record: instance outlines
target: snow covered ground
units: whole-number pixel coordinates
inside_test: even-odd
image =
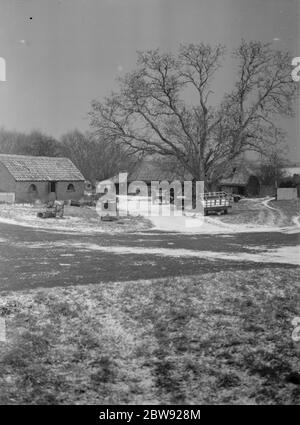
[[[150,219],[153,224],[155,229],[163,231],[169,231],[182,233],[205,234],[223,234],[238,233],[261,232],[272,232],[295,233],[300,233],[299,219],[296,217],[294,218],[295,226],[282,227],[263,225],[255,225],[246,223],[244,224],[231,224],[222,222],[219,218],[205,217],[201,218],[193,217],[150,217]]]
[[[128,200],[128,211],[131,215],[131,219],[126,218],[124,211],[120,210],[120,223],[103,223],[93,208],[81,208],[73,209],[71,214],[67,208],[64,219],[41,219],[36,217],[37,207],[29,205],[0,205],[0,222],[25,226],[67,232],[89,233],[118,232],[124,231],[127,227],[130,231],[146,229],[150,225],[145,226],[146,220],[150,221],[154,229],[169,232],[196,234],[227,234],[257,232],[269,232],[300,233],[300,217],[299,212],[287,221],[285,215],[280,209],[270,205],[272,198],[248,199],[241,202],[242,207],[241,211],[234,205],[227,216],[205,216],[188,213],[176,216],[172,205],[164,205],[160,208],[171,211],[170,215],[160,215],[159,206],[151,204],[148,199],[135,197]],[[153,208],[157,208],[156,214],[149,215],[149,211],[153,212]],[[293,225],[280,225],[289,222]],[[141,217],[145,218],[144,222]]]
[[[269,205],[273,198],[262,198],[260,199],[246,200],[250,210],[253,203],[256,209],[267,210],[268,215],[266,215],[264,224],[259,224],[254,220],[234,223],[225,221],[231,215],[221,217],[215,216],[193,216],[192,214],[179,217],[173,216],[168,217],[158,216],[153,216],[149,217],[154,226],[155,229],[163,231],[169,231],[182,233],[205,234],[223,234],[238,233],[261,232],[272,232],[295,233],[299,233],[300,231],[299,215],[292,217],[293,226],[282,226],[276,225],[276,217],[284,218],[282,211]]]
[[[120,233],[128,231],[143,230],[149,228],[149,223],[140,218],[134,217],[122,217],[120,220],[112,222],[103,222],[94,208],[85,207],[83,208],[65,206],[65,215],[62,219],[58,218],[42,219],[37,217],[37,212],[44,210],[45,207],[26,204],[0,204],[0,223],[4,223],[47,230],[51,230],[59,232],[75,234],[76,233],[80,234],[115,233]]]

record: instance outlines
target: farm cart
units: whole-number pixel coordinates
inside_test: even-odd
[[[45,211],[37,213],[37,217],[40,218],[46,219],[47,218],[55,218],[57,217],[62,218],[64,214],[64,202],[62,201],[50,201],[46,206],[46,207]]]
[[[204,215],[208,215],[209,212],[215,212],[219,214],[223,213],[226,214],[228,213],[228,208],[231,208],[231,196],[225,192],[207,192],[202,195],[202,200],[204,211]]]

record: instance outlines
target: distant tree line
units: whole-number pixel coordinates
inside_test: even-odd
[[[83,133],[77,130],[70,131],[63,135],[60,139],[56,139],[38,130],[31,131],[30,133],[26,133],[14,131],[9,131],[2,128],[0,131],[0,154],[13,154],[39,156],[53,156],[70,158],[80,170],[86,179],[94,183],[97,181],[106,179],[116,174],[121,170],[130,170],[137,160],[137,156],[129,155],[121,146],[111,143],[104,139],[91,134],[87,132]]]

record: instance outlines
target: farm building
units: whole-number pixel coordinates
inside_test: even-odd
[[[145,183],[148,187],[149,194],[150,194],[151,182],[156,181],[163,182],[161,181],[166,181],[170,183],[177,180],[182,183],[186,180],[193,180],[192,175],[170,161],[164,161],[154,158],[149,159],[145,159],[140,162],[133,167],[131,171],[129,171],[127,177],[127,181],[128,185],[133,182],[141,181]],[[118,194],[119,191],[119,174],[110,179],[116,186],[116,190]]]
[[[223,191],[228,193],[251,197],[256,196],[260,196],[275,195],[275,187],[261,184],[255,167],[245,161],[241,161],[234,164],[230,164],[224,172],[221,178],[212,185],[207,191]],[[128,185],[135,181],[142,181],[146,183],[149,190],[152,181],[166,181],[170,183],[178,179],[183,184],[184,181],[194,181],[193,176],[177,164],[170,161],[161,160],[154,158],[147,158],[136,165],[132,170],[128,172],[127,179]],[[117,194],[119,189],[119,174],[110,179],[116,186]]]
[[[150,187],[152,181],[167,181],[170,183],[176,180],[178,180],[182,182],[186,180],[193,180],[192,176],[189,172],[185,171],[177,164],[171,162],[152,159],[142,160],[142,162],[136,166],[128,176],[128,183],[135,181],[142,181],[146,183]]]
[[[66,158],[52,157],[43,157],[15,155],[0,154],[0,192],[11,193],[15,193],[15,202],[22,203],[33,202],[38,199],[45,202],[56,199],[61,200],[78,200],[83,197],[85,180],[82,174],[72,162],[72,161]]]
[[[156,180],[160,181],[165,180],[169,182],[176,180],[183,182],[193,180],[193,176],[188,172],[184,170],[176,164],[157,160],[148,160],[143,161],[134,168],[131,173],[128,174],[128,183],[135,181],[144,181],[149,188],[151,182]],[[238,163],[229,169],[213,190],[217,190],[217,185],[222,190],[229,193],[238,194],[244,196],[259,196],[261,191],[261,186],[258,178],[253,170],[249,166],[244,163]],[[117,176],[114,181],[117,183]]]
[[[226,177],[220,180],[219,185],[220,185],[220,189],[228,193],[237,194],[243,196],[259,196],[261,191],[260,183],[258,178],[253,171],[243,164],[238,165],[240,166],[233,167],[230,174]]]

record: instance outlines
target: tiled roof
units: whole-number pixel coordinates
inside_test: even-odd
[[[85,181],[84,177],[70,159],[57,157],[42,157],[32,156],[14,155],[0,154],[0,161],[7,169],[16,181]]]
[[[150,160],[144,160],[129,176],[129,180],[132,181],[142,180],[143,181],[153,181],[157,180],[160,181],[165,180],[167,181],[182,180],[180,181],[192,179],[192,176],[188,173],[182,171],[171,166],[169,167],[167,163],[157,162]]]
[[[128,173],[127,182],[140,181],[148,182],[153,181],[161,181],[165,180],[171,182],[175,180],[183,181],[186,180],[192,180],[193,178],[191,174],[185,171],[181,170],[178,166],[176,167],[166,161],[153,159],[144,159],[136,166],[132,172]],[[119,183],[119,175],[112,177],[114,183]]]
[[[220,180],[220,184],[223,186],[246,186],[248,183],[249,178],[251,175],[255,175],[255,173],[243,164],[243,165],[238,166],[236,170],[231,172],[228,176]]]

